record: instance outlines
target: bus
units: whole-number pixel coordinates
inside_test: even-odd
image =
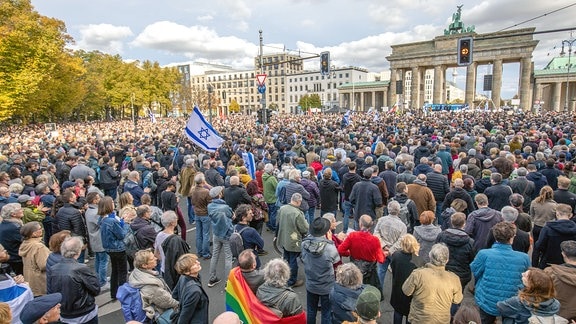
[[[468,109],[470,107],[466,104],[425,104],[424,107],[425,110],[430,112],[449,111],[460,111]]]

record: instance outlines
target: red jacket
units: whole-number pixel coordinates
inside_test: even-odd
[[[381,247],[379,239],[367,231],[356,231],[349,234],[344,241],[338,247],[338,251],[341,256],[349,256],[354,259],[367,261],[371,262],[376,261],[382,264],[385,260],[385,256]]]

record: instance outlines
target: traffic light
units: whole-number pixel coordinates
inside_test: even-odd
[[[266,123],[270,123],[272,112],[272,110],[267,108],[266,110],[265,108],[265,113],[266,119],[265,117]]]
[[[458,39],[458,52],[457,56],[458,62],[457,62],[459,66],[466,66],[471,64],[473,59],[473,38],[471,37],[466,37]]]
[[[330,52],[325,51],[327,52],[322,52],[320,55],[321,60],[320,61],[320,71],[322,75],[329,75],[330,73]]]
[[[260,109],[258,110],[257,111],[257,123],[262,124],[263,122],[263,111],[264,110]]]

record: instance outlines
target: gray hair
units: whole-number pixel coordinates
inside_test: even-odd
[[[138,171],[131,171],[128,176],[128,179],[136,181],[139,179],[140,175]]]
[[[359,224],[362,229],[370,229],[373,223],[372,217],[369,215],[365,214],[361,216],[360,215]]]
[[[1,213],[0,213],[3,220],[7,220],[11,218],[14,213],[22,208],[20,203],[8,203],[1,208]]]
[[[288,179],[291,180],[297,180],[295,179],[301,175],[301,174],[300,170],[296,169],[293,169],[292,171],[291,169],[288,175]]]
[[[468,166],[465,164],[461,164],[459,167],[460,171],[464,173],[467,173],[468,169]]]
[[[63,242],[60,248],[61,255],[66,258],[75,258],[80,255],[83,246],[83,242],[81,238],[77,236],[73,236],[66,238]]]
[[[205,181],[205,177],[203,173],[199,173],[195,175],[194,179],[194,183],[198,185],[202,184]]]
[[[526,168],[524,167],[520,167],[519,169],[518,167],[517,174],[519,176],[526,176],[528,172]]]
[[[277,287],[285,287],[290,277],[290,269],[286,261],[280,258],[276,258],[269,261],[266,265],[263,270],[264,274],[264,280],[271,285]]]
[[[353,290],[357,289],[361,287],[363,282],[363,276],[361,272],[358,267],[354,264],[350,262],[351,263],[346,263],[337,268],[336,273],[336,282],[341,285],[345,287]]]
[[[415,166],[414,162],[410,161],[407,161],[405,164],[405,168],[408,170],[413,170]]]
[[[271,163],[267,163],[264,167],[264,172],[271,174],[273,172],[274,168],[274,167]]]
[[[515,222],[517,218],[519,213],[518,210],[511,206],[506,206],[502,208],[501,213],[503,220],[507,222],[513,223]]]
[[[398,201],[397,201],[394,200],[389,203],[388,204],[387,209],[388,207],[388,213],[395,216],[399,215],[401,207]]]
[[[301,199],[303,199],[301,194],[296,192],[297,193],[294,193],[291,197],[291,202],[299,202],[303,200]]]
[[[437,266],[444,266],[447,264],[449,257],[449,250],[447,246],[442,243],[438,243],[433,245],[429,253],[430,262],[434,265]]]
[[[178,218],[175,212],[173,211],[167,211],[163,213],[161,217],[161,222],[164,227],[167,227],[176,222]]]

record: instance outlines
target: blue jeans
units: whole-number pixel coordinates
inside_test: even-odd
[[[388,256],[385,261],[384,263],[377,263],[377,269],[378,277],[380,281],[382,288],[382,292],[384,289],[384,282],[387,272],[388,267],[391,261],[391,260],[390,256]]]
[[[312,293],[307,290],[307,324],[316,324],[316,315],[318,310],[318,306],[319,300],[321,307],[321,324],[332,324],[331,313],[331,305],[329,295],[320,295]]]
[[[114,200],[116,200],[117,194],[117,187],[115,187],[111,189],[105,189],[104,192],[105,196],[109,196]]]
[[[312,207],[308,209],[305,215],[309,225],[312,224],[313,221],[315,217],[315,207]]]
[[[213,249],[212,258],[210,262],[210,269],[209,280],[213,280],[217,278],[217,265],[221,251],[223,250],[224,254],[224,266],[225,264],[224,273],[224,278],[226,279],[232,267],[233,257],[230,246],[230,241],[213,235]]]
[[[441,211],[443,206],[443,202],[438,202],[436,203],[435,218],[435,223],[440,226],[442,225]]]
[[[276,222],[277,208],[276,203],[267,203],[268,209],[269,220],[267,224],[268,229],[274,232],[276,231]]]
[[[352,208],[353,208],[352,204],[348,201],[345,200],[343,203],[343,232],[347,232],[349,225],[349,218],[352,214]]]
[[[393,324],[403,324],[403,321],[404,315],[396,311],[394,311],[393,320]],[[406,324],[410,324],[410,322],[408,320],[406,315]]]
[[[195,220],[195,214],[191,199],[191,197],[187,197],[187,201],[188,205],[187,209],[189,222],[191,225]]]
[[[107,272],[108,260],[108,256],[106,252],[95,252],[95,271],[99,280],[100,286],[102,286],[106,284],[107,280]]]
[[[283,256],[284,260],[286,260],[290,268],[290,277],[288,281],[288,286],[292,286],[297,281],[298,271],[298,257],[300,256],[300,252],[293,252],[284,250]]]
[[[198,216],[196,219],[197,223],[196,224],[196,245],[198,256],[203,257],[208,257],[211,255],[209,250],[210,244],[210,236],[209,238],[210,233],[211,219],[207,216]]]
[[[85,258],[86,250],[82,250],[81,254],[80,255],[77,260],[78,263],[84,264]]]

